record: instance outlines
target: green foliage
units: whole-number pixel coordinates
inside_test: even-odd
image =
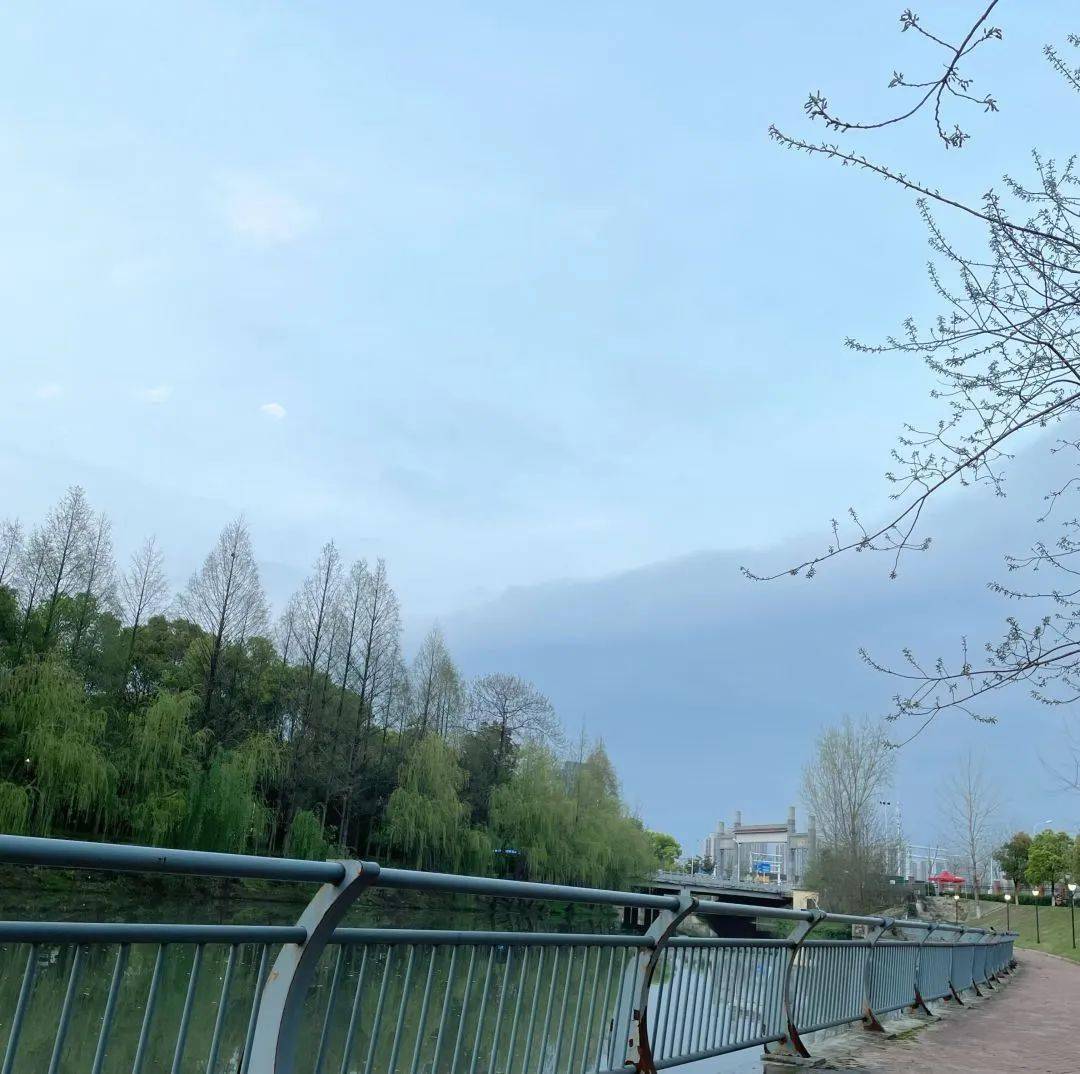
[[[614,771],[602,747],[572,764],[529,740],[561,738],[550,703],[532,684],[510,675],[487,675],[467,690],[438,630],[428,635],[410,668],[401,654],[399,608],[381,562],[374,571],[359,563],[350,571],[350,600],[344,601],[334,563],[322,557],[327,586],[305,585],[269,638],[263,630],[265,607],[244,523],[231,525],[186,590],[176,618],[161,614],[167,578],[152,540],[119,578],[111,557],[107,519],[91,511],[80,489],[71,489],[43,527],[30,531],[1,523],[0,648],[0,830],[233,851],[324,857],[333,852],[367,856],[377,847],[392,860],[429,869],[493,872],[512,862],[514,874],[552,881],[620,885],[653,870],[660,859],[649,836],[623,804]],[[233,544],[247,557],[242,580],[231,575]],[[318,609],[318,633],[307,613]]]
[[[324,860],[328,855],[328,846],[319,820],[312,811],[304,810],[297,813],[289,827],[285,843],[285,854],[290,857],[314,860]]]
[[[34,827],[47,833],[55,816],[69,822],[93,822],[103,820],[114,801],[116,772],[104,752],[105,714],[90,705],[73,671],[51,658],[23,665],[6,677],[0,692],[0,728],[3,732],[8,772],[22,770],[26,785],[33,789],[36,804]]]
[[[649,840],[651,849],[657,863],[658,868],[662,870],[673,870],[682,854],[682,847],[674,837],[666,833],[651,830],[647,830],[646,834]]]
[[[1026,876],[1029,855],[1032,843],[1031,837],[1026,831],[1015,832],[1011,838],[994,852],[994,859],[1000,866],[1006,877],[1013,881],[1014,887],[1019,888]]]
[[[1073,839],[1066,833],[1047,829],[1034,837],[1031,843],[1025,877],[1033,884],[1047,884],[1053,887],[1065,877],[1072,865],[1073,847]]]
[[[486,867],[491,850],[483,833],[471,829],[467,808],[460,798],[466,777],[452,750],[442,739],[432,735],[423,739],[402,767],[398,786],[389,798],[382,840],[390,847],[399,851],[414,868],[432,868],[441,865],[454,869]]]

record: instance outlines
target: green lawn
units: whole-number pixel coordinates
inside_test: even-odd
[[[1041,950],[1080,961],[1080,948],[1074,950],[1072,943],[1069,907],[1039,906],[1041,945],[1035,942],[1035,907],[1028,905],[1012,905],[1009,910],[1009,921],[1012,929],[1020,934],[1016,946]],[[973,925],[989,925],[1004,930],[1006,917],[1004,904],[995,902],[984,903],[982,920],[977,920],[972,913],[962,917],[965,923]],[[1077,910],[1078,943],[1080,941],[1080,906]],[[961,906],[970,908],[972,904],[965,899]]]

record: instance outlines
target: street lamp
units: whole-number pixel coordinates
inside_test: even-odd
[[[1010,905],[1012,897],[1010,893],[1005,893],[1004,898],[1006,909],[1006,930],[1011,932],[1009,916]]]
[[[1034,898],[1035,908],[1036,936],[1036,942],[1041,944],[1041,938],[1039,918],[1039,899],[1040,893],[1038,888],[1032,888],[1032,894]]]
[[[954,900],[954,907],[955,911],[954,918],[955,923],[958,923],[959,907],[960,896],[958,892],[953,896]]]
[[[1075,950],[1076,946],[1075,911],[1075,895],[1078,885],[1074,882],[1070,882],[1067,886],[1070,893],[1070,912],[1071,918],[1072,946]]]

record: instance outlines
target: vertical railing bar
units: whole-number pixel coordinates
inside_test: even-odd
[[[69,1027],[85,950],[82,945],[75,944],[74,956],[59,1020],[48,1070],[48,1074],[57,1074],[59,1068],[65,1042]]]
[[[712,947],[707,949],[702,987],[703,991],[702,1014],[696,1046],[696,1051],[706,1050],[709,1045],[715,1009],[715,990],[714,985],[715,963],[719,948]]]
[[[567,1068],[570,1074],[574,1074],[575,1066],[574,1062],[580,1025],[581,1013],[584,1000],[585,989],[591,952],[591,948],[586,945],[583,949],[582,965],[571,1028],[571,1034],[568,1052]]]
[[[687,1046],[688,1054],[693,1054],[695,1047],[695,1033],[698,1015],[701,980],[701,969],[700,964],[703,959],[704,949],[700,948],[693,948],[693,967],[691,980],[692,990],[689,1005],[689,1010]]]
[[[190,1022],[190,1018],[192,1009],[204,952],[204,945],[200,943],[195,946],[184,1003],[179,1024],[171,1069],[171,1074],[180,1074]]]
[[[141,1074],[148,1046],[150,1031],[155,1011],[165,961],[167,945],[163,943],[158,945],[158,949],[142,1021],[140,1033],[132,1068],[132,1074]]]
[[[628,999],[627,1017],[621,1028],[621,1048],[622,1054],[620,1065],[624,1063],[630,1038],[635,1004],[640,992],[641,980],[644,968],[644,961],[636,957],[632,959],[633,965],[631,976],[632,985]]]
[[[121,985],[130,949],[128,943],[122,943],[118,949],[100,1029],[90,1074],[101,1074]]]
[[[206,1068],[206,1074],[215,1074],[222,1035],[225,1022],[230,991],[239,949],[239,945],[234,943],[230,947],[220,995]]]
[[[363,947],[360,967],[358,971],[357,978],[343,1049],[342,1059],[340,1067],[340,1074],[348,1074],[348,1068],[355,1039],[362,999],[362,995],[368,958],[368,946]]]
[[[544,1070],[549,1038],[551,1017],[553,1012],[556,983],[562,948],[556,948],[552,964],[551,978],[541,1037],[541,1043],[539,1067],[540,1072]]]
[[[591,1052],[595,1057],[595,1071],[599,1074],[602,1061],[603,1045],[605,1037],[604,1028],[607,1023],[610,1009],[610,1000],[616,949],[612,946],[608,951],[608,959],[603,996],[601,1001],[600,1016],[597,1027],[596,1051]]]
[[[672,1057],[685,1055],[687,1031],[689,1019],[688,1015],[693,977],[693,966],[696,948],[691,947],[682,949],[683,963],[678,996],[679,1014],[676,1037],[673,1048]]]
[[[476,1070],[482,1045],[482,1036],[493,970],[495,949],[493,945],[489,951],[482,989],[481,1000],[478,1015],[471,1060],[469,1067],[469,1074],[476,1074]]]
[[[418,1015],[416,1035],[410,1069],[410,1074],[418,1074],[424,1033],[432,988],[436,958],[438,950],[437,946],[430,946],[429,961],[424,990]]]
[[[577,951],[577,947],[570,947],[564,979],[559,1017],[557,1027],[554,1058],[554,1070],[558,1071],[564,1036],[565,1021],[568,1003],[570,985]]]
[[[265,944],[262,947],[255,982],[255,986],[245,1039],[242,1063],[240,1069],[240,1074],[248,1074],[251,1058],[251,1053],[262,994],[266,979],[269,960],[269,945]]]
[[[523,949],[518,974],[517,990],[515,1000],[507,1057],[505,1067],[507,1074],[511,1073],[513,1066],[513,1061],[516,1048],[518,1028],[520,1015],[523,1004],[530,948],[527,944]]]
[[[711,1050],[719,1046],[719,1039],[722,1032],[724,1012],[725,1010],[723,969],[728,951],[728,947],[718,947],[716,954],[713,979],[713,989],[715,1000],[715,1011],[708,1046]]]
[[[717,946],[713,951],[713,956],[710,961],[709,980],[710,1015],[704,1036],[703,1047],[711,1050],[714,1046],[719,1015],[722,1009],[721,1004],[719,984],[719,970],[724,948]]]
[[[626,957],[623,952],[620,948],[619,957],[619,968],[618,972],[619,986],[615,1006],[612,1013],[608,1038],[608,1060],[607,1064],[609,1068],[614,1068],[614,1055],[615,1041],[621,1034],[620,1024],[623,998],[625,988],[627,971]],[[637,953],[636,949],[631,949],[630,957],[636,959]]]
[[[475,967],[477,948],[472,946],[470,952],[470,957],[467,970],[458,1030],[455,1037],[454,1049],[452,1055],[450,1074],[456,1074],[459,1057],[467,1020]]]
[[[503,967],[502,983],[493,1032],[491,1049],[488,1067],[489,1074],[493,1074],[496,1070],[497,1050],[502,1024],[506,996],[513,966],[513,959],[514,947],[508,947],[506,961]]]
[[[432,1062],[431,1073],[436,1074],[445,1029],[447,1022],[453,986],[454,982],[458,948],[455,946],[451,948],[451,953],[447,976],[446,989],[444,995]]]
[[[536,1029],[537,1015],[537,1010],[540,1004],[540,986],[543,979],[543,970],[544,956],[549,949],[540,948],[540,956],[537,960],[537,977],[532,994],[532,1003],[529,1010],[529,1027],[525,1037],[525,1052],[522,1058],[522,1074],[529,1074],[529,1053],[532,1049],[532,1030]]]
[[[332,974],[319,1042],[313,1069],[315,1074],[322,1074],[326,1048],[328,1043],[340,980],[343,971],[346,947],[339,943],[334,968]]]
[[[747,947],[737,947],[738,965],[735,1001],[733,1016],[733,1039],[731,1043],[737,1043],[742,1039],[743,1031],[743,1018],[745,1007],[745,1000],[747,988]]]
[[[584,1074],[588,1067],[591,1050],[591,1041],[593,1021],[599,993],[600,967],[603,954],[603,949],[599,947],[595,948],[596,956],[588,1013],[582,1045],[581,1061],[580,1066],[572,1067],[572,1072],[578,1070]],[[573,1055],[570,1060],[573,1064]]]
[[[0,1069],[0,1074],[11,1074],[18,1047],[22,1026],[36,976],[38,945],[33,943],[29,945],[28,954],[18,998],[5,1050],[3,1065]]]
[[[415,961],[415,945],[409,944],[409,951],[403,983],[400,1003],[390,1055],[386,1069],[386,1074],[394,1074],[398,1056],[408,1002],[408,998]]]
[[[365,1074],[372,1074],[373,1065],[375,1059],[389,979],[394,961],[395,948],[391,946],[387,949],[372,1025],[364,1067]]]
[[[670,1023],[672,990],[669,983],[675,978],[669,975],[675,956],[671,947],[665,947],[659,957],[654,979],[657,983],[656,1026],[651,1036],[654,1047],[654,1059],[664,1058],[667,1054],[663,1047],[667,1028]]]
[[[663,991],[664,1001],[664,1021],[663,1036],[657,1030],[657,1055],[666,1058],[672,1055],[672,1038],[674,1034],[674,1027],[678,1019],[678,991],[683,985],[683,971],[680,967],[683,956],[683,948],[664,948],[660,956],[661,960],[660,967],[662,974],[660,987]]]

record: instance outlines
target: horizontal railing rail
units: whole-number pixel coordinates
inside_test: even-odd
[[[0,1042],[4,1048],[0,1074],[76,1070],[111,1070],[265,1074],[607,1074],[622,1070],[656,1071],[754,1046],[806,1054],[805,1034],[856,1021],[873,1026],[885,1014],[988,989],[1013,963],[1013,935],[963,925],[732,903],[703,899],[383,868],[372,862],[319,862],[0,835],[0,862],[56,868],[257,879],[320,885],[296,925],[0,921]],[[594,906],[631,906],[651,911],[656,917],[646,934],[347,927],[341,922],[349,906],[370,887]],[[677,926],[692,913],[708,918],[757,918],[785,923],[791,933],[770,939],[678,936]],[[861,926],[866,936],[847,940],[812,935],[824,923]]]

